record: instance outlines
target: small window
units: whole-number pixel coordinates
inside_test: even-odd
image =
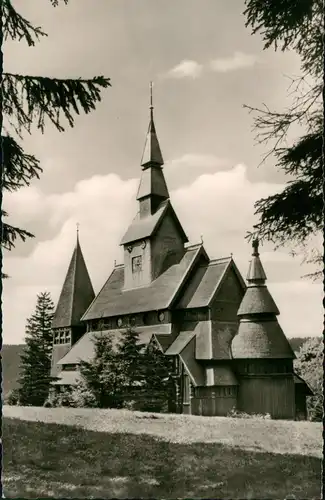
[[[135,326],[136,322],[136,318],[137,317],[133,316],[131,318],[130,316],[129,324],[130,322],[130,326]]]
[[[142,256],[137,256],[132,258],[132,272],[134,273],[138,273],[142,271]]]

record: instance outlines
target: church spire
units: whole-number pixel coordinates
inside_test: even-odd
[[[155,213],[162,202],[169,199],[169,194],[162,168],[163,160],[155,128],[153,116],[153,108],[152,81],[150,87],[150,121],[143,155],[141,164],[142,166],[142,173],[139,187],[137,195],[137,199],[140,203],[140,216],[141,218]]]
[[[265,283],[266,279],[266,275],[263,268],[259,255],[258,249],[259,247],[259,243],[258,239],[254,239],[252,243],[253,251],[252,255],[253,259],[250,262],[247,276],[248,286],[252,286],[260,284],[261,285]]]
[[[148,131],[141,163],[143,169],[148,168],[153,165],[158,166],[162,166],[164,163],[157,136],[154,122],[153,113],[153,85],[150,81],[150,119]]]
[[[94,291],[92,285],[84,259],[80,245],[79,238],[79,224],[77,224],[77,233],[76,244],[69,266],[54,315],[52,323],[52,328],[76,326],[80,324],[80,319],[87,309],[95,297]]]

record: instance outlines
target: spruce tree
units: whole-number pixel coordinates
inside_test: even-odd
[[[119,356],[114,350],[111,336],[107,333],[98,333],[94,340],[94,358],[89,361],[80,361],[80,372],[84,383],[96,400],[98,408],[119,408],[123,406],[123,390],[125,383],[125,378],[119,360]]]
[[[25,342],[26,346],[21,356],[19,387],[18,391],[19,395],[19,401],[21,405],[42,406],[47,398],[50,386],[51,379],[50,374],[53,339],[53,335],[51,329],[51,325],[53,317],[54,305],[50,295],[48,292],[38,294],[35,312],[27,321]]]
[[[0,0],[0,14],[2,22],[2,28],[0,34],[0,70],[2,79],[1,90],[1,161],[2,165],[1,190],[14,191],[23,186],[29,186],[32,180],[39,178],[42,171],[39,161],[34,155],[25,152],[19,142],[23,139],[23,133],[32,133],[33,129],[39,129],[43,133],[46,125],[50,123],[60,132],[64,131],[64,121],[69,127],[74,127],[74,118],[82,112],[87,114],[95,109],[97,103],[101,101],[101,90],[110,86],[110,79],[102,76],[96,76],[90,79],[75,78],[61,79],[46,76],[24,75],[17,73],[3,72],[3,60],[2,43],[7,39],[33,46],[48,34],[41,28],[34,26],[17,11],[10,0]],[[30,232],[7,223],[2,223],[1,232],[1,245],[10,251],[15,245],[17,237],[24,241],[33,236]],[[49,0],[54,7],[68,3],[68,0]],[[1,208],[1,217],[8,217],[7,212]],[[3,119],[5,124],[3,128]]]
[[[169,399],[171,395],[171,381],[172,363],[171,358],[167,357],[152,340],[146,347],[144,354],[144,380],[143,393],[142,410],[147,411],[161,411],[166,408]]]
[[[117,354],[119,358],[119,363],[125,379],[124,395],[129,399],[140,396],[142,387],[144,383],[144,379],[145,375],[144,370],[144,356],[143,351],[144,345],[140,343],[139,333],[129,327],[124,334],[117,348]]]

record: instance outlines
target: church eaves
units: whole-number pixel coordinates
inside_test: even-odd
[[[81,318],[95,297],[95,295],[88,272],[81,249],[78,236],[76,246],[74,250],[66,276],[54,315],[52,323],[52,328],[66,327],[79,326]]]

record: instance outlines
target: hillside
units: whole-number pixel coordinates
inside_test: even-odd
[[[24,347],[24,343],[19,345],[3,345],[2,351],[3,389],[3,395],[6,396],[10,390],[14,389],[17,385],[17,381],[19,373],[20,356]],[[297,352],[301,346],[309,337],[298,337],[289,339],[289,341],[294,351]]]
[[[19,373],[20,356],[24,348],[24,344],[17,345],[3,345],[1,354],[2,368],[2,388],[4,398],[8,393],[9,391],[17,387],[17,381]]]

